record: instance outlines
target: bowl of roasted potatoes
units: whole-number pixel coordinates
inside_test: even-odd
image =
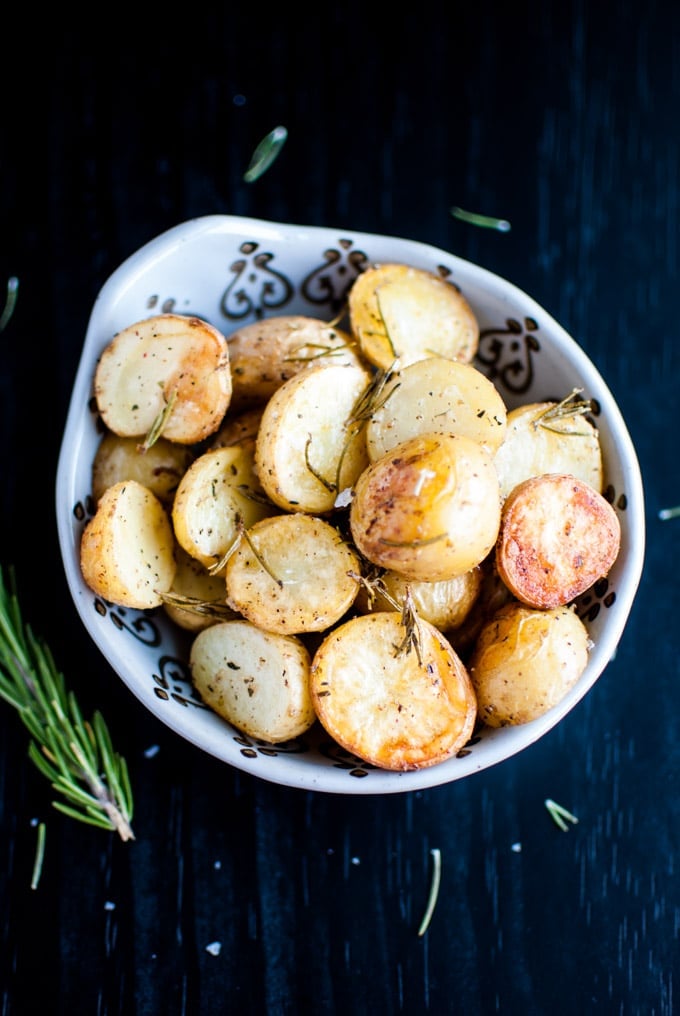
[[[115,673],[152,713],[186,741],[240,770],[276,784],[331,793],[380,794],[422,789],[454,781],[506,760],[551,730],[588,692],[614,655],[636,595],[644,557],[644,506],[639,465],[625,422],[602,376],[575,339],[526,293],[482,267],[423,243],[397,237],[212,214],[181,223],[134,252],[106,281],[92,309],[66,421],[55,484],[58,534],[68,586],[85,628]]]

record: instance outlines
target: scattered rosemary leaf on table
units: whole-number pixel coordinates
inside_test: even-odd
[[[571,813],[566,809],[551,799],[546,799],[544,803],[551,817],[558,827],[563,831],[568,831],[567,821],[575,824],[578,823],[578,818]]]
[[[418,930],[418,936],[422,937],[429,926],[436,904],[438,896],[441,878],[441,853],[438,848],[433,848],[430,852],[433,862],[432,880],[426,910]]]
[[[134,840],[131,824],[133,801],[126,761],[113,750],[108,729],[100,712],[96,711],[91,722],[85,721],[73,692],[67,692],[63,675],[57,668],[49,648],[22,619],[13,569],[9,570],[9,588],[0,567],[0,696],[16,709],[31,735],[28,751],[29,757],[64,801],[52,801],[55,809],[82,822],[117,832],[123,841]]]
[[[465,210],[455,205],[451,210],[453,217],[473,225],[484,228],[494,229],[501,232],[509,232],[512,226],[508,220],[481,214]]]
[[[31,890],[37,889],[42,871],[44,855],[46,832],[46,827],[44,822],[40,822],[38,827],[35,858],[34,863],[31,881]]]
[[[286,127],[278,126],[263,138],[254,151],[247,169],[243,178],[245,182],[250,183],[258,179],[271,165],[279,154],[283,145],[287,139],[288,133]]]
[[[16,304],[19,282],[17,278],[13,276],[8,279],[7,286],[6,302],[0,318],[0,333],[6,327],[13,313]]]
[[[670,507],[672,508],[663,509],[659,510],[658,515],[659,519],[663,520],[667,520],[675,518],[680,517],[680,506]]]

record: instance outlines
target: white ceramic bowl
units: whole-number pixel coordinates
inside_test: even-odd
[[[84,625],[111,666],[143,705],[177,734],[230,765],[276,784],[327,792],[353,794],[384,794],[427,788],[458,780],[509,758],[552,729],[586,694],[613,656],[627,620],[641,576],[644,552],[644,507],[639,464],[623,418],[601,375],[576,342],[531,297],[492,273],[433,246],[394,237],[217,215],[190,220],[160,235],[126,260],[105,283],[93,307],[73,390],[58,466],[56,504],[60,547],[69,588]],[[96,597],[81,578],[78,547],[83,526],[94,509],[91,496],[91,465],[101,434],[93,398],[93,374],[98,355],[118,330],[151,314],[172,310],[204,317],[227,334],[258,317],[298,313],[332,320],[343,305],[345,294],[365,262],[398,261],[442,273],[461,289],[478,316],[482,335],[476,365],[492,378],[509,408],[522,403],[564,397],[576,386],[600,408],[597,419],[606,467],[607,496],[617,509],[622,529],[621,551],[609,576],[580,599],[579,610],[594,642],[587,668],[572,691],[546,715],[525,725],[481,732],[459,757],[423,770],[399,773],[376,769],[347,754],[317,727],[300,741],[272,746],[244,736],[203,705],[193,691],[187,666],[189,637],[169,622],[163,611],[142,612],[115,606]]]

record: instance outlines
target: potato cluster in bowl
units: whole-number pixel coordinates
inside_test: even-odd
[[[104,431],[91,468],[95,513],[81,532],[80,565],[87,587],[108,602],[142,610],[160,609],[191,635],[190,670],[195,690],[210,709],[248,736],[274,745],[300,736],[318,722],[347,752],[383,770],[402,771],[428,768],[461,753],[479,727],[519,726],[543,715],[566,697],[587,666],[591,640],[574,601],[607,574],[620,553],[621,529],[616,511],[605,497],[602,449],[591,405],[573,389],[554,399],[507,408],[499,390],[474,364],[481,330],[471,306],[456,286],[427,269],[396,262],[368,264],[349,289],[346,326],[302,314],[271,316],[226,334],[200,317],[165,311],[133,322],[113,335],[97,360],[93,390]]]

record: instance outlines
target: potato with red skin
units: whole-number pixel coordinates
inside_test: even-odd
[[[529,606],[546,609],[568,604],[608,573],[619,552],[621,536],[620,524],[613,506],[589,484],[572,475],[555,473],[533,477],[517,485],[504,503],[496,548],[496,565],[501,578],[516,598]]]

